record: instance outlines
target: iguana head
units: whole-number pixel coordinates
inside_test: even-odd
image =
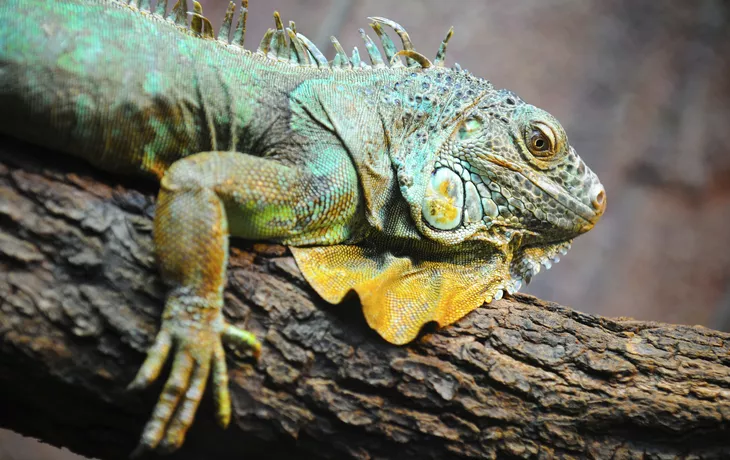
[[[523,280],[529,281],[542,265],[549,267],[569,248],[572,238],[591,229],[604,212],[606,204],[605,191],[597,177],[577,155],[560,123],[549,113],[525,102],[510,91],[496,90],[486,81],[464,71],[428,69],[420,73],[412,73],[400,83],[396,93],[417,95],[402,98],[404,107],[396,118],[395,128],[401,133],[391,154],[396,168],[402,196],[408,203],[414,223],[420,233],[431,241],[468,251],[501,251],[508,260],[510,279],[503,282],[503,289],[511,292],[518,289]]]
[[[551,243],[570,239],[591,229],[605,210],[605,192],[597,177],[578,156],[569,143],[564,129],[554,117],[543,110],[525,103],[509,91],[500,91],[476,107],[459,121],[438,154],[427,187],[422,210],[423,220],[435,230],[449,231],[475,223],[483,223],[487,228],[496,227],[501,233],[510,229],[522,230],[530,243]]]
[[[510,91],[494,91],[465,113],[451,129],[438,152],[426,185],[421,205],[421,216],[425,233],[442,239],[455,233],[474,238],[506,239],[520,238],[520,247],[527,248],[533,263],[526,263],[518,252],[515,256],[514,276],[529,279],[539,268],[540,263],[550,264],[550,260],[566,250],[572,238],[591,229],[604,212],[606,204],[605,191],[598,178],[584,163],[569,143],[564,129],[554,117],[545,111],[524,102]]]

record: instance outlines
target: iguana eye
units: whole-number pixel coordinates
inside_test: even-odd
[[[544,152],[550,149],[549,140],[538,130],[534,130],[531,137],[530,142],[530,148],[535,152]]]
[[[534,123],[531,132],[529,132],[527,142],[528,147],[531,153],[536,156],[542,158],[549,158],[555,154],[555,148],[556,144],[555,135],[552,129],[548,126],[542,123]]]
[[[459,140],[466,140],[471,138],[475,136],[481,129],[483,125],[482,120],[475,118],[470,118],[465,121],[461,126],[458,132]]]

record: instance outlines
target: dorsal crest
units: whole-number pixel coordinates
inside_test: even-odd
[[[336,38],[330,37],[336,52],[334,59],[328,60],[312,41],[297,31],[294,21],[289,21],[289,27],[285,27],[278,12],[274,12],[274,27],[267,31],[255,52],[276,61],[289,63],[295,66],[335,69],[356,69],[412,67],[416,68],[443,67],[448,43],[453,34],[453,27],[449,29],[437,52],[433,62],[415,49],[409,35],[403,26],[389,19],[378,17],[370,17],[370,25],[380,40],[385,56],[380,51],[371,38],[360,28],[360,32],[370,64],[361,59],[360,52],[356,46],[349,56]],[[193,11],[188,11],[188,0],[178,0],[170,9],[168,4],[170,0],[157,0],[156,6],[152,12],[151,0],[114,0],[133,9],[148,13],[176,24],[203,39],[217,40],[228,45],[244,48],[247,17],[248,17],[248,0],[241,0],[239,20],[233,29],[233,20],[236,10],[236,3],[230,2],[219,30],[216,35],[210,20],[204,16],[202,5],[197,1],[193,0]],[[402,50],[398,51],[394,43],[385,31],[384,26],[391,28],[398,36],[402,44]],[[457,63],[453,69],[461,70]],[[401,58],[405,56],[405,65]]]

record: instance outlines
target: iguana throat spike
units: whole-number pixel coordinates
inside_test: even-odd
[[[447,48],[448,43],[453,35],[454,31],[453,25],[447,33],[446,37],[445,37],[440,46],[433,64],[438,67],[443,67],[444,65]]]
[[[297,36],[311,55],[314,60],[320,68],[328,68],[329,64],[327,59],[322,52],[318,49],[314,43],[305,36],[297,32]]]
[[[240,14],[234,34],[232,43],[237,45],[243,48],[245,39],[246,25],[248,13],[248,0],[242,0],[241,5],[241,10]]]
[[[368,54],[372,64],[376,68],[380,68],[385,67],[385,65],[380,52],[375,44],[370,37],[366,35],[364,29],[360,28],[359,31],[363,41],[364,41]]]
[[[235,11],[235,4],[231,1],[228,6],[221,26],[219,30],[218,39],[219,40],[229,44],[229,39],[232,22]]]

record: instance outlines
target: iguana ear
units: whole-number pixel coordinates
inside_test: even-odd
[[[485,231],[489,228],[481,218],[461,221],[463,202],[457,202],[452,192],[463,188],[463,179],[453,172],[455,180],[447,181],[440,177],[436,166],[442,152],[448,159],[451,149],[447,144],[460,125],[464,115],[454,116],[447,122],[436,118],[441,112],[432,106],[429,110],[419,106],[420,111],[415,119],[426,120],[412,125],[398,140],[393,142],[388,152],[395,170],[400,194],[408,206],[411,220],[419,233],[429,239],[449,246],[462,243],[477,233]],[[438,226],[433,221],[427,222],[424,216],[440,215],[445,221],[457,224]],[[445,184],[449,182],[455,185],[446,189],[436,188],[435,183]],[[480,207],[478,199],[469,201]],[[439,209],[446,211],[433,213]],[[440,129],[432,129],[436,125]]]
[[[501,290],[510,284],[508,269],[509,264],[499,252],[487,257],[458,256],[448,261],[418,261],[410,257],[396,256],[391,253],[353,245],[336,245],[319,247],[291,248],[295,258],[306,279],[326,301],[338,304],[352,289],[359,295],[367,323],[389,342],[396,344],[404,344],[414,339],[424,324],[433,321],[443,326],[453,323],[495,296],[501,296]]]

